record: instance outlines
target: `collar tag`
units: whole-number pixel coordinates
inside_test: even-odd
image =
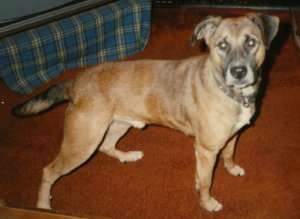
[[[250,107],[250,103],[252,103],[251,98],[251,96],[245,96],[243,97],[242,98],[242,105],[246,108]]]

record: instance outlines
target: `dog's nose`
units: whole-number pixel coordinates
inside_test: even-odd
[[[242,65],[240,66],[233,66],[230,68],[230,72],[231,74],[234,78],[239,80],[244,78],[246,76],[247,72],[247,67]]]

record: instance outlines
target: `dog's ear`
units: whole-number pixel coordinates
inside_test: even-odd
[[[218,26],[221,22],[222,18],[218,16],[219,17],[212,16],[208,16],[202,21],[198,24],[196,26],[193,33],[192,37],[190,41],[190,45],[193,46],[194,46],[197,40],[199,40],[204,39],[206,43],[208,43],[208,39],[213,35],[216,30]]]
[[[270,45],[272,41],[276,35],[278,31],[279,27],[279,18],[275,16],[273,16],[262,14],[256,14],[252,13],[254,14],[248,14],[248,16],[247,17],[259,27],[263,34],[266,47],[269,48]]]

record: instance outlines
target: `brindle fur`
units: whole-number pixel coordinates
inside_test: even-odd
[[[239,130],[249,122],[255,111],[255,103],[251,101],[250,105],[245,105],[235,100],[234,96],[256,96],[261,74],[257,73],[265,57],[265,51],[277,32],[279,20],[275,17],[257,14],[253,14],[242,17],[223,19],[219,17],[208,17],[196,26],[192,39],[204,39],[209,47],[209,53],[205,55],[181,60],[147,60],[120,62],[100,64],[85,71],[76,79],[60,86],[55,87],[48,92],[16,108],[15,113],[21,115],[36,113],[49,107],[59,101],[71,99],[65,114],[64,134],[61,149],[55,160],[45,167],[39,192],[37,207],[50,209],[50,192],[52,184],[60,177],[68,173],[85,162],[95,151],[100,143],[99,151],[118,159],[122,162],[136,161],[143,157],[143,153],[139,151],[124,152],[115,148],[116,143],[131,127],[142,128],[147,124],[158,124],[179,130],[196,138],[194,143],[196,162],[195,187],[200,193],[200,205],[209,211],[218,211],[222,209],[222,205],[210,195],[213,170],[217,156],[221,151],[221,156],[224,160],[224,164],[229,173],[235,176],[245,175],[244,169],[232,161],[236,141]],[[225,94],[220,85],[231,91],[231,95]],[[38,108],[41,101],[45,104]]]

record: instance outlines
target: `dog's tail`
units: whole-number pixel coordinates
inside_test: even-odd
[[[16,116],[28,116],[37,114],[44,111],[57,104],[66,101],[70,99],[70,89],[72,86],[73,82],[72,80],[59,84],[55,85],[51,87],[42,93],[23,103],[14,107],[11,112]]]

